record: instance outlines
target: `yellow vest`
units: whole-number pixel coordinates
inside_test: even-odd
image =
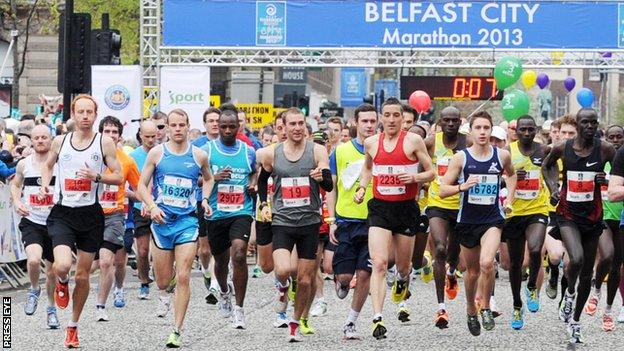
[[[518,181],[512,206],[512,211],[507,217],[524,216],[538,214],[548,215],[549,209],[549,199],[550,195],[544,181],[540,166],[533,164],[530,156],[526,156],[521,153],[518,146],[517,141],[510,144],[511,157],[513,166],[515,170],[522,169],[528,173],[525,181]]]
[[[337,178],[337,185],[336,189],[337,195],[335,213],[342,218],[366,220],[368,216],[367,202],[373,197],[372,182],[369,183],[364,200],[361,204],[355,204],[353,200],[355,193],[359,186],[359,176],[365,160],[365,154],[361,153],[354,145],[354,140],[340,145],[335,150]]]
[[[445,209],[458,210],[459,208],[459,194],[443,199],[439,197],[440,179],[445,173],[448,167],[448,165],[454,153],[452,149],[447,149],[443,142],[443,132],[439,132],[435,134],[435,145],[434,154],[432,158],[433,168],[436,173],[436,177],[430,184],[428,196],[428,206],[433,207],[437,207]]]

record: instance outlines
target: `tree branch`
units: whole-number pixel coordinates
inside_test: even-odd
[[[32,6],[32,7],[27,18],[25,32],[25,40],[22,55],[20,69],[17,75],[18,80],[20,78],[25,68],[25,61],[29,37],[30,22],[37,7],[39,0],[36,0]],[[17,49],[17,42],[16,44],[16,51]]]

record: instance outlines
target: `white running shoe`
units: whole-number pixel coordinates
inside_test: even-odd
[[[169,311],[171,305],[170,296],[159,296],[159,305],[157,311],[157,317],[162,318],[166,317]]]
[[[219,294],[219,311],[221,315],[223,318],[227,318],[231,317],[233,308],[231,300],[232,298],[232,292],[229,286],[228,288],[228,292]]]
[[[310,315],[314,317],[324,316],[327,312],[327,303],[323,300],[317,300],[310,310]]]
[[[277,315],[277,317],[273,324],[274,327],[277,328],[287,328],[288,326],[288,319],[286,313],[287,312],[278,312]]]
[[[105,308],[96,308],[96,320],[99,322],[107,322],[109,321],[109,317],[106,312]]]
[[[343,332],[346,340],[360,340],[361,338],[359,334],[357,333],[355,324],[351,322],[349,322],[349,323],[343,326]]]
[[[617,318],[617,322],[620,323],[624,323],[624,305],[620,310],[619,314]]]
[[[246,329],[246,325],[244,311],[242,307],[236,306],[235,305],[233,312],[233,320],[232,324],[233,328],[238,329]]]

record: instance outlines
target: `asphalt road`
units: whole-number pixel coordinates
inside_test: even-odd
[[[188,350],[259,350],[263,349],[302,350],[343,350],[348,347],[360,350],[377,349],[455,350],[478,349],[533,350],[548,349],[616,350],[624,348],[624,324],[617,325],[615,331],[608,333],[602,331],[600,318],[603,304],[594,318],[583,314],[582,319],[585,345],[568,345],[565,325],[557,319],[556,303],[542,294],[542,307],[539,313],[527,314],[525,330],[515,331],[509,327],[512,301],[506,272],[496,282],[496,298],[503,315],[496,319],[496,328],[490,332],[483,331],[480,337],[472,337],[467,330],[463,289],[455,300],[447,303],[451,321],[449,329],[439,330],[432,325],[436,305],[433,282],[426,284],[418,279],[411,285],[413,296],[409,301],[413,321],[401,324],[394,315],[396,308],[388,299],[384,316],[389,331],[387,339],[379,341],[372,339],[370,327],[372,315],[370,300],[366,304],[358,322],[358,331],[364,336],[362,341],[347,341],[342,339],[342,327],[349,308],[351,293],[345,301],[336,299],[330,281],[325,284],[326,299],[329,305],[328,313],[321,317],[313,317],[310,324],[316,329],[316,334],[304,337],[304,343],[288,344],[286,340],[286,329],[273,329],[275,292],[272,275],[250,280],[245,307],[248,329],[243,331],[232,329],[228,321],[220,317],[216,307],[206,304],[204,298],[206,292],[199,272],[195,272],[192,281],[192,295],[183,335],[183,347]],[[126,308],[115,309],[110,298],[107,309],[111,320],[107,322],[95,322],[95,284],[91,284],[91,292],[79,325],[79,332],[82,348],[86,350],[162,350],[174,319],[172,312],[164,319],[156,318],[157,299],[153,289],[151,299],[143,302],[137,299],[138,282],[129,270],[127,287],[128,291]],[[12,348],[18,350],[63,350],[64,330],[49,330],[46,325],[45,312],[47,301],[43,298],[35,315],[27,316],[23,313],[25,290],[1,293],[12,298]],[[60,323],[65,326],[70,316],[70,309],[59,312]],[[621,301],[618,293],[615,304],[619,306]]]

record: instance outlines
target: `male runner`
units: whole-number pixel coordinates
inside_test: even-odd
[[[89,277],[92,261],[102,242],[104,229],[104,215],[98,200],[103,188],[100,184],[121,185],[120,166],[116,157],[116,147],[111,139],[92,130],[97,114],[97,103],[90,95],[79,95],[74,98],[70,107],[71,115],[76,125],[75,131],[55,138],[47,159],[41,169],[41,188],[38,201],[44,201],[50,194],[49,187],[51,183],[53,167],[56,163],[54,195],[54,204],[46,222],[54,247],[54,268],[58,279],[55,290],[55,300],[58,307],[64,309],[68,306],[70,298],[69,293],[69,272],[72,267],[72,248],[77,250],[75,285],[73,295],[72,316],[66,329],[65,348],[80,347],[77,325],[89,292]],[[104,173],[106,166],[111,172]]]
[[[144,165],[138,188],[138,193],[151,217],[153,238],[152,252],[156,282],[160,292],[160,299],[168,308],[170,299],[168,288],[174,275],[177,283],[174,298],[174,308],[175,320],[174,329],[167,340],[166,347],[181,347],[181,331],[190,298],[190,276],[192,263],[196,252],[196,242],[198,235],[198,224],[196,216],[196,200],[195,193],[200,190],[197,184],[197,175],[201,173],[205,181],[202,191],[209,195],[209,185],[212,180],[207,155],[198,148],[188,143],[189,119],[185,111],[177,108],[169,113],[167,124],[169,131],[169,141],[150,150]],[[210,217],[211,211],[205,198],[202,204],[206,210],[206,214]],[[149,183],[153,181],[153,191],[148,190]]]
[[[435,176],[424,142],[420,136],[402,130],[403,116],[401,103],[396,99],[392,98],[383,103],[381,120],[384,132],[370,137],[365,142],[365,163],[361,173],[359,186],[354,195],[354,201],[358,204],[363,202],[369,182],[373,178],[373,198],[368,202],[369,248],[371,259],[373,264],[370,287],[374,313],[373,322],[373,336],[378,339],[384,339],[387,331],[382,318],[383,304],[386,292],[385,281],[390,253],[389,246],[394,245],[397,276],[392,288],[392,301],[398,304],[407,298],[415,236],[418,230],[420,211],[416,202],[419,184],[431,181]],[[419,164],[423,171],[419,173]]]
[[[417,120],[416,115],[417,117],[417,113],[415,109],[410,106],[406,104],[402,104],[403,114],[403,118],[402,129],[406,131],[409,131],[412,126],[414,126],[414,124]]]
[[[603,185],[601,191],[603,203],[603,220],[607,226],[604,230],[599,240],[599,254],[600,258],[596,269],[594,283],[594,290],[589,299],[585,311],[590,315],[595,315],[601,296],[601,286],[608,274],[607,291],[607,304],[602,319],[602,326],[604,331],[611,331],[615,329],[615,325],[612,310],[613,301],[615,297],[620,281],[623,249],[622,244],[622,232],[620,228],[620,222],[624,208],[624,204],[620,201],[613,202],[608,201],[607,186]],[[606,129],[606,140],[612,144],[616,150],[619,150],[624,142],[624,130],[621,126],[613,125]],[[607,183],[610,177],[609,174],[612,170],[611,163],[607,163],[604,170],[607,175]]]
[[[116,271],[115,262],[125,262],[126,251],[124,245],[124,237],[126,217],[124,202],[126,198],[125,190],[127,181],[133,189],[137,189],[140,175],[134,160],[124,152],[118,144],[123,131],[123,125],[117,117],[107,116],[100,121],[99,130],[102,135],[111,138],[116,146],[116,156],[121,166],[122,185],[104,185],[99,200],[105,214],[104,236],[99,251],[99,262],[100,274],[96,304],[96,321],[108,321],[109,317],[105,309],[105,305],[112,286]],[[123,296],[123,278],[121,281],[117,281],[114,292],[114,303],[116,307],[124,307],[125,303]],[[121,269],[125,273],[125,266]]]
[[[516,183],[516,177],[509,152],[489,145],[492,127],[492,118],[487,112],[482,111],[474,114],[470,120],[470,131],[473,141],[473,145],[452,157],[447,170],[441,181],[440,197],[445,198],[460,193],[460,205],[456,230],[458,234],[466,269],[464,276],[467,304],[467,326],[473,336],[478,336],[481,330],[475,300],[478,282],[482,300],[482,307],[480,311],[484,328],[489,331],[495,327],[494,317],[490,307],[490,298],[495,281],[494,272],[495,255],[500,243],[500,239],[505,217],[499,198],[502,174],[505,172],[510,175],[507,179],[507,188],[510,193],[507,201],[512,201]]]
[[[621,229],[623,223],[620,221],[620,230],[613,233],[615,254],[607,286],[608,295],[607,296],[607,309],[610,309],[617,290],[617,283],[619,280],[620,288],[620,294],[624,297],[624,288],[622,285],[621,274],[615,273],[615,270],[620,270],[622,266],[622,258],[624,254],[624,234]],[[624,147],[619,147],[611,167],[610,177],[608,187],[608,195],[609,201],[613,202],[617,201],[621,203],[624,199]],[[624,301],[623,306],[620,311],[617,321],[624,324]],[[607,135],[608,140],[613,140],[613,138],[609,138],[611,128],[609,128]],[[605,212],[610,209],[608,207]],[[613,284],[611,280],[613,277]],[[618,260],[620,260],[618,265]]]
[[[509,274],[513,300],[513,310],[511,322],[512,329],[522,329],[524,325],[524,311],[520,292],[522,283],[522,270],[526,245],[529,251],[529,275],[525,292],[528,310],[533,313],[539,311],[539,292],[537,288],[537,280],[542,261],[541,254],[545,236],[548,219],[548,204],[549,194],[545,186],[541,171],[541,165],[550,148],[534,141],[537,131],[537,126],[534,119],[527,114],[517,119],[517,131],[518,141],[512,142],[508,147],[517,178],[515,193],[503,232],[503,237],[507,242],[510,264]]]
[[[606,163],[613,160],[615,150],[610,143],[601,141],[595,137],[598,126],[598,117],[595,110],[583,108],[576,115],[578,133],[575,138],[554,146],[544,162],[542,168],[547,185],[551,193],[551,203],[558,203],[555,217],[561,237],[569,257],[569,262],[565,271],[568,284],[559,312],[560,318],[567,323],[571,343],[582,343],[580,316],[590,292],[592,273],[597,250],[599,237],[603,230],[600,185],[606,182],[603,171]],[[563,182],[561,190],[558,189],[559,173],[557,162],[560,158],[563,162]],[[576,292],[578,280],[578,297]]]
[[[150,264],[149,257],[149,253],[151,229],[151,220],[148,213],[145,217],[141,214],[142,204],[140,201],[136,201],[132,210],[135,227],[134,232],[134,236],[137,248],[136,258],[138,277],[141,283],[138,294],[139,300],[147,300],[149,296],[151,279],[149,277]],[[134,160],[140,173],[144,166],[149,151],[156,145],[157,135],[157,125],[152,121],[143,121],[140,126],[139,133],[142,145],[131,152],[130,155]]]
[[[28,291],[26,303],[24,308],[26,315],[33,315],[36,311],[41,291],[39,280],[42,257],[46,270],[46,291],[48,300],[47,315],[47,324],[50,329],[57,329],[60,325],[58,320],[54,296],[54,290],[56,279],[53,267],[54,258],[52,242],[46,226],[46,221],[53,204],[52,194],[40,201],[38,196],[41,179],[41,167],[47,160],[52,142],[52,138],[49,128],[43,124],[34,127],[31,133],[32,146],[34,153],[19,161],[17,165],[15,175],[11,182],[11,190],[12,200],[17,213],[22,217],[19,226],[27,258],[27,270],[31,285]],[[49,184],[56,187],[54,176]]]
[[[167,114],[158,110],[157,112],[152,115],[150,119],[153,123],[154,122],[157,129],[156,144],[160,144],[164,143],[168,140],[167,131],[168,133],[167,126]]]
[[[235,138],[239,128],[239,121],[236,113],[228,110],[223,112],[219,117],[219,139],[210,142],[202,149],[207,152],[210,166],[214,175],[214,181],[208,184],[209,194],[209,204],[211,208],[212,215],[207,218],[207,230],[211,251],[215,258],[215,273],[220,289],[220,301],[219,306],[222,317],[228,318],[233,314],[233,327],[239,329],[246,329],[243,307],[246,292],[248,276],[246,257],[248,240],[250,236],[253,212],[253,199],[255,195],[255,151],[246,144]],[[228,283],[228,274],[230,259],[232,258],[234,291],[236,300],[236,304],[232,310],[231,298],[233,293]]]
[[[459,128],[462,123],[459,110],[452,106],[442,109],[438,123],[442,131],[432,135],[424,140],[436,171],[436,178],[430,183],[426,213],[429,220],[429,226],[434,248],[434,274],[436,293],[439,307],[435,315],[434,325],[440,329],[447,328],[449,322],[449,318],[445,303],[445,292],[450,301],[455,299],[460,289],[455,273],[458,264],[460,249],[455,230],[460,200],[458,195],[442,199],[440,195],[440,180],[446,173],[450,160],[454,154],[472,144],[468,136],[459,133]],[[446,267],[448,262],[448,271]]]
[[[332,192],[327,193],[327,202],[330,219],[330,241],[337,245],[333,259],[333,268],[335,276],[335,285],[338,298],[343,299],[347,296],[353,276],[357,273],[357,282],[348,316],[343,328],[343,333],[346,339],[359,339],[356,327],[356,321],[369,293],[371,268],[369,262],[370,258],[368,246],[368,226],[366,222],[368,215],[367,203],[372,197],[372,190],[368,189],[363,202],[358,205],[353,204],[353,199],[358,183],[358,178],[365,161],[364,146],[365,139],[374,135],[377,123],[377,113],[375,107],[369,104],[364,104],[357,107],[354,114],[358,137],[339,146],[330,155],[330,166],[334,187]]]
[[[274,193],[272,207],[273,255],[275,267],[276,283],[279,293],[283,296],[288,289],[291,270],[291,252],[296,244],[298,257],[297,266],[297,294],[293,316],[288,327],[288,340],[292,342],[301,341],[301,334],[299,328],[299,321],[305,308],[309,306],[314,295],[313,282],[316,272],[316,253],[318,245],[321,216],[320,187],[329,192],[333,189],[326,148],[305,139],[305,118],[299,109],[292,108],[285,111],[282,116],[288,140],[275,146],[273,154],[268,153],[260,162],[264,173],[272,173],[274,188]],[[266,202],[266,176],[259,177],[259,193],[261,202]],[[262,208],[264,218],[269,218],[268,206]]]

